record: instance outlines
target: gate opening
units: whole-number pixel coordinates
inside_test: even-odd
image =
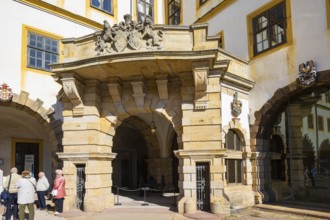
[[[209,168],[210,166],[208,162],[199,162],[197,163],[196,164],[196,178],[197,198],[197,209],[201,211],[210,211],[210,170]]]
[[[84,205],[85,187],[85,180],[86,182],[85,169],[86,165],[84,164],[77,164],[76,166],[77,170],[77,174],[76,187],[77,190],[76,195],[76,204],[77,208],[83,211],[84,211]]]

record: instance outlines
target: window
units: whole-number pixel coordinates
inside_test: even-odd
[[[325,93],[325,98],[326,102],[330,102],[330,91],[329,91]]]
[[[169,0],[168,3],[168,24],[174,25],[178,25],[180,22],[180,16],[181,4],[181,0]]]
[[[199,0],[199,4],[200,6],[206,2],[208,0]]]
[[[28,59],[27,63],[28,67],[36,68],[39,69],[49,71],[51,70],[49,64],[56,63],[58,62],[59,56],[59,43],[57,40],[37,34],[36,34],[32,32],[28,32]]]
[[[314,129],[314,125],[313,116],[311,113],[309,116],[308,114],[308,128],[310,129]]]
[[[91,6],[95,8],[99,9],[107,13],[111,14],[113,13],[112,10],[112,0],[91,0]]]
[[[330,131],[330,118],[327,118],[327,129],[329,133]]]
[[[228,151],[228,159],[225,160],[227,171],[226,169],[227,182],[228,184],[233,183],[242,183],[242,164],[241,143],[242,145],[241,140],[237,133],[232,129],[229,129],[228,132],[225,137],[225,147],[229,150],[234,150],[232,151]],[[229,158],[233,156],[231,155],[235,155],[234,158]]]
[[[228,184],[233,183],[242,183],[242,160],[240,159],[226,159],[227,177],[227,182]]]
[[[254,54],[256,55],[268,50],[276,47],[286,42],[287,41],[286,32],[286,13],[285,2],[282,2],[274,7],[252,18],[253,28],[253,44]]]
[[[227,149],[239,151],[241,150],[241,141],[238,135],[235,131],[230,129],[227,134],[225,138],[226,138],[226,141],[225,146]]]
[[[218,43],[218,47],[223,49],[224,47],[224,34],[222,30],[219,34],[220,36],[219,42]]]
[[[323,131],[324,130],[323,121],[323,116],[319,116],[317,117],[318,119],[318,130]]]
[[[153,0],[137,0],[137,8],[138,22],[142,22],[144,21],[146,16],[150,16],[153,21]]]

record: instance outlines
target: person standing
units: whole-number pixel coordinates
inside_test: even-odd
[[[17,219],[18,219],[18,213],[17,194],[18,190],[15,185],[21,177],[21,175],[17,174],[18,171],[16,167],[13,167],[11,170],[11,174],[7,176],[5,181],[3,185],[3,188],[7,190],[9,193],[9,199],[6,205],[6,209],[5,218],[6,220],[10,220],[12,215],[13,215],[14,220]]]
[[[306,165],[304,172],[304,180],[305,186],[308,186],[308,184],[309,172],[307,167]]]
[[[34,220],[34,212],[35,214],[34,207],[34,195],[36,188],[36,182],[35,178],[30,176],[30,171],[24,170],[22,173],[22,178],[18,180],[16,184],[15,185],[17,189],[18,187],[18,198],[17,203],[18,201],[19,215],[19,220],[24,220],[25,218],[25,208],[27,207],[29,211],[29,220]]]
[[[47,192],[49,188],[49,182],[44,173],[45,172],[39,172],[38,176],[39,178],[37,182],[37,188],[36,186],[38,201],[39,205],[39,209],[41,210],[45,210],[46,208],[46,202],[45,197]]]
[[[63,207],[64,197],[66,196],[65,185],[65,179],[62,175],[62,170],[60,169],[58,169],[55,171],[56,177],[53,183],[53,190],[57,190],[57,191],[56,195],[53,195],[53,197],[55,205],[55,215],[58,215],[62,213],[63,211]]]
[[[0,184],[1,182],[0,187],[0,195],[3,190],[3,171],[4,170],[0,169]]]
[[[315,179],[317,174],[317,170],[315,166],[314,165],[311,167],[310,174],[311,181],[313,188],[315,185]]]

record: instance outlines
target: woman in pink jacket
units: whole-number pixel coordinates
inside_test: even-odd
[[[62,175],[62,170],[58,169],[55,171],[56,177],[53,183],[53,190],[57,190],[57,191],[56,195],[53,195],[53,197],[55,205],[55,215],[58,215],[62,213],[63,211],[63,205],[64,197],[66,196],[65,187],[65,180],[63,176]]]

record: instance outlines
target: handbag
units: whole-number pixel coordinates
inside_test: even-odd
[[[51,192],[52,197],[53,196],[56,196],[58,191],[57,189],[53,189]]]
[[[2,191],[0,196],[1,200],[1,201],[6,202],[9,200],[9,193],[10,195],[9,190],[11,179],[11,174],[10,176],[9,182],[7,188],[8,189],[5,189]]]
[[[56,197],[58,192],[58,189],[52,189],[51,194],[53,197]],[[64,181],[63,179],[58,188],[60,188],[62,184]]]
[[[7,202],[9,199],[9,191],[5,190],[4,189],[1,193],[1,201]]]

